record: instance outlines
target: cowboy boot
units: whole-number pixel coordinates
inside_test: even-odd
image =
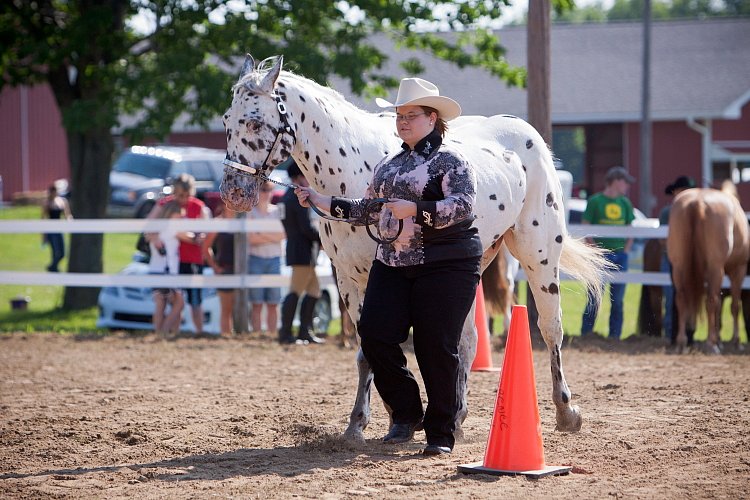
[[[292,327],[299,297],[294,293],[289,293],[285,298],[282,304],[281,313],[282,324],[278,332],[278,340],[280,344],[291,344],[295,343],[295,338],[292,331]]]
[[[300,326],[297,339],[308,343],[321,344],[326,340],[316,336],[313,331],[313,319],[316,305],[318,298],[306,294],[302,301],[300,312]]]

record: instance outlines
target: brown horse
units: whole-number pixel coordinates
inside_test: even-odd
[[[687,343],[686,326],[695,327],[696,319],[700,305],[705,300],[708,319],[708,346],[714,353],[719,353],[719,331],[721,308],[720,292],[724,273],[729,277],[732,300],[731,309],[733,320],[733,341],[739,345],[739,329],[738,320],[742,282],[745,276],[750,255],[750,245],[748,222],[731,183],[725,183],[722,190],[697,188],[685,190],[676,196],[670,213],[667,243],[668,256],[672,266],[672,272],[678,316],[678,328],[677,345],[682,351]]]

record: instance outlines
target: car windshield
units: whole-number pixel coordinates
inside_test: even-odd
[[[176,177],[182,173],[186,173],[192,175],[196,181],[212,181],[214,178],[208,161],[178,161],[173,164],[170,174],[171,177]]]
[[[165,178],[169,172],[171,161],[167,159],[153,156],[136,154],[128,152],[120,156],[113,166],[113,171],[138,175],[149,178]]]

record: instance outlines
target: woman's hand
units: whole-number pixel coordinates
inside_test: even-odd
[[[331,200],[331,196],[322,195],[320,194],[312,188],[307,186],[298,186],[295,190],[295,194],[297,195],[300,205],[307,208],[310,207],[310,202],[320,209],[330,212]]]
[[[417,212],[417,207],[416,203],[410,201],[399,199],[393,199],[387,203],[385,203],[385,207],[387,207],[397,219],[401,220],[411,216],[416,216]]]

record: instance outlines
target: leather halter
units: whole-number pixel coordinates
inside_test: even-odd
[[[279,94],[274,94],[274,98],[276,102],[276,107],[279,113],[282,123],[282,127],[276,130],[276,135],[273,143],[260,167],[254,167],[248,166],[230,159],[228,151],[223,164],[234,168],[254,176],[256,176],[263,180],[270,180],[266,173],[270,168],[269,162],[273,157],[283,135],[288,134],[296,144],[296,136],[293,129],[290,125],[288,120],[286,107]]]
[[[294,189],[298,189],[297,185],[280,181],[269,177],[267,173],[270,168],[268,162],[273,156],[283,135],[288,133],[296,143],[296,137],[287,117],[287,109],[279,94],[274,94],[277,109],[283,124],[282,128],[277,129],[275,139],[264,160],[260,167],[253,167],[231,160],[228,153],[223,161],[224,165],[239,170],[257,178],[261,181],[268,181]],[[403,229],[403,220],[398,219],[399,229],[394,238],[383,238],[377,228],[376,229],[380,238],[374,235],[369,226],[375,222],[371,218],[371,214],[375,212],[376,207],[388,202],[388,198],[376,198],[367,200],[365,208],[365,226],[369,237],[379,244],[386,244],[394,242],[400,235]],[[321,217],[328,220],[352,223],[357,219],[345,219],[333,217],[325,213],[308,199],[309,206]]]

